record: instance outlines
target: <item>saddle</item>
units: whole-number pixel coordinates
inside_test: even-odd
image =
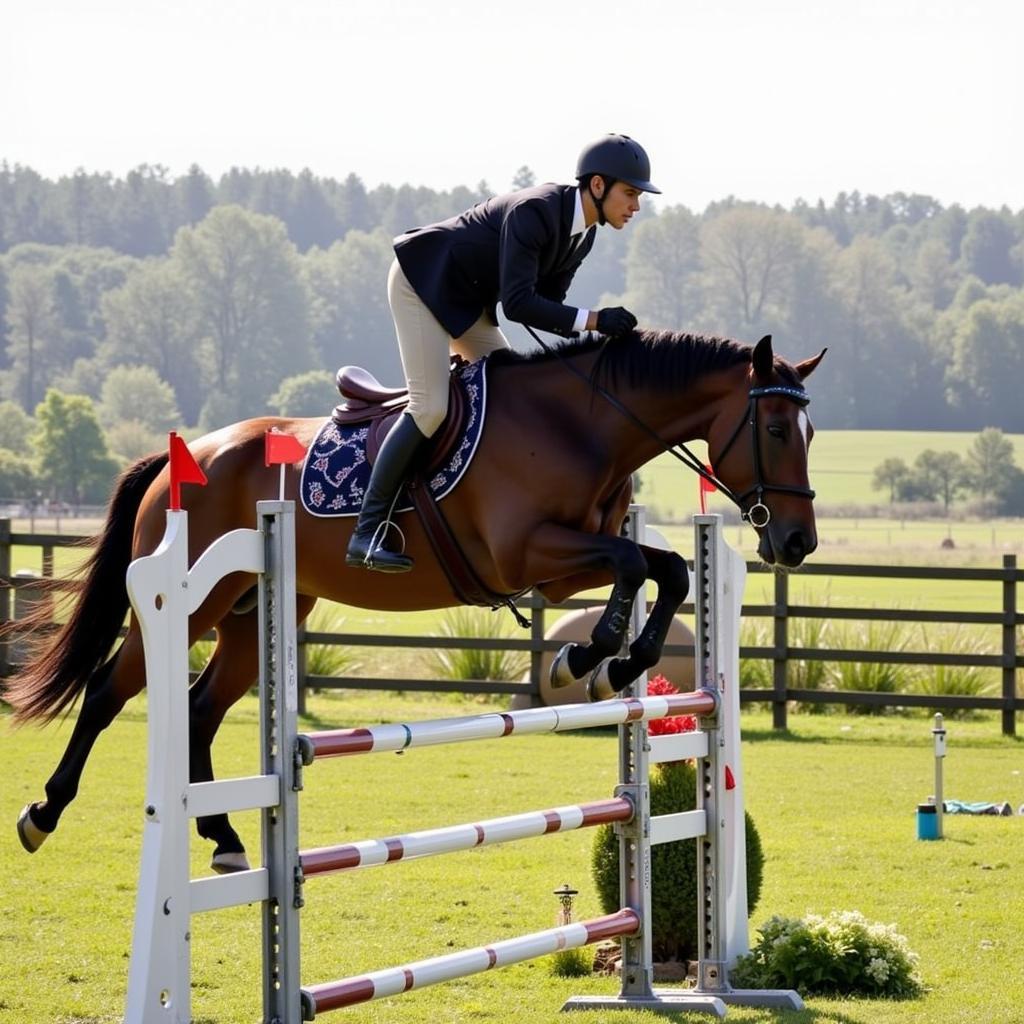
[[[333,409],[332,420],[340,426],[369,425],[366,446],[367,460],[372,466],[383,441],[395,421],[408,405],[409,397],[407,389],[385,387],[366,369],[356,366],[343,366],[337,371],[336,382],[343,401]],[[426,443],[422,460],[417,470],[426,476],[443,463],[464,432],[469,409],[464,390],[459,383],[458,371],[469,364],[462,357],[456,356],[452,360],[449,381],[448,410],[444,422]]]
[[[460,382],[459,371],[470,364],[460,356],[453,356],[449,381],[448,412],[442,425],[427,443],[425,454],[407,484],[407,490],[437,559],[444,570],[455,594],[465,604],[492,607],[507,606],[521,626],[528,627],[530,622],[516,608],[513,595],[494,592],[480,579],[467,558],[425,481],[431,472],[444,464],[465,433],[470,406]],[[333,411],[332,420],[340,426],[367,425],[369,429],[366,444],[366,460],[372,465],[383,441],[394,422],[407,406],[409,397],[407,389],[385,387],[368,371],[358,366],[343,366],[336,374],[336,383],[343,400]]]

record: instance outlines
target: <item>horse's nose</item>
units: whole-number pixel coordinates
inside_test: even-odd
[[[794,529],[787,535],[784,546],[784,553],[786,557],[786,564],[793,566],[798,565],[810,554],[814,551],[817,545],[815,538],[809,537],[802,529]]]

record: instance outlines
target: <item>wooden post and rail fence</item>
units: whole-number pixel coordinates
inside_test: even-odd
[[[740,687],[742,702],[771,704],[774,728],[786,729],[789,702],[889,707],[917,707],[943,711],[986,710],[1000,712],[1002,734],[1016,735],[1016,715],[1024,711],[1024,683],[1020,689],[1016,680],[1024,668],[1024,617],[1020,606],[1024,576],[1015,554],[1005,554],[1001,566],[979,568],[811,563],[800,568],[800,576],[818,576],[918,580],[925,585],[952,581],[993,587],[992,611],[935,610],[793,604],[789,596],[790,576],[753,561],[747,564],[749,574],[773,574],[773,603],[743,605],[743,618],[772,620],[771,646],[740,646],[740,658],[771,664],[771,688]],[[553,611],[594,606],[599,600],[573,599],[555,607],[533,593],[518,602],[532,620],[529,638],[438,637],[298,631],[300,701],[308,689],[380,689],[480,694],[539,695],[542,653],[558,650],[563,641],[544,639]],[[313,675],[305,672],[305,650],[316,644],[366,648],[463,649],[528,652],[531,660],[528,678],[522,681],[415,679]],[[789,685],[791,664],[797,663],[834,662],[919,666],[972,667],[998,670],[998,691],[984,696],[798,688]],[[987,653],[955,651],[866,650],[794,646],[790,623],[802,619],[928,623],[999,628],[999,640]],[[48,599],[40,593],[39,579],[54,576],[54,549],[81,545],[86,538],[65,534],[14,533],[9,519],[0,519],[0,621],[21,617],[31,602]],[[15,545],[40,549],[40,573],[22,571],[12,574],[12,550]],[[20,659],[17,637],[0,644],[0,676],[9,675]],[[692,655],[692,647],[668,644],[666,655]],[[692,612],[692,604],[680,610],[684,615]]]

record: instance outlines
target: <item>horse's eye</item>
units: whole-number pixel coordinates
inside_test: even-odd
[[[769,424],[766,429],[770,435],[778,439],[785,439],[785,430],[783,426],[779,424]]]

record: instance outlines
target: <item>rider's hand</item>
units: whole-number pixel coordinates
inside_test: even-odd
[[[617,337],[625,334],[637,327],[637,318],[624,307],[608,307],[598,311],[596,325],[599,333],[613,337]]]

